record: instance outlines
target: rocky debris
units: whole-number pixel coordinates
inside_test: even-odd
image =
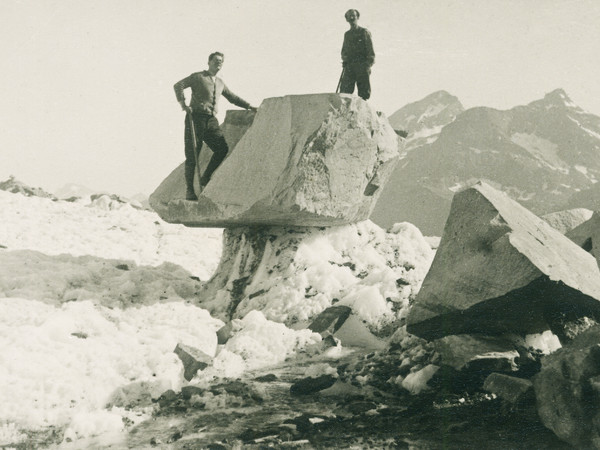
[[[581,223],[580,225],[566,233],[566,236],[582,248],[590,253],[595,257],[598,264],[600,266],[600,212],[594,212],[591,218],[585,222]]]
[[[590,219],[594,213],[593,211],[585,208],[576,208],[573,209],[555,212],[543,215],[541,218],[554,228],[563,234],[567,233]]]
[[[212,362],[212,357],[198,349],[184,344],[178,343],[174,351],[181,360],[184,367],[184,377],[188,382],[193,378],[198,370],[202,370],[209,366]]]
[[[600,448],[600,326],[596,326],[582,333],[566,346],[543,359],[541,372],[533,378],[539,416],[546,427],[550,429],[561,439],[578,448]]]
[[[397,162],[399,154],[397,137],[385,116],[372,110],[368,103],[357,97],[334,94],[312,94],[265,99],[251,125],[216,172],[196,202],[182,200],[185,181],[179,169],[172,173],[150,197],[150,204],[165,221],[193,226],[220,227],[259,225],[327,226],[358,222],[368,218],[387,179]]]
[[[512,332],[523,335],[540,332],[550,328],[562,341],[564,324],[585,316],[593,318],[600,316],[600,271],[594,258],[556,230],[504,194],[483,183],[479,183],[471,188],[456,194],[438,251],[407,319],[408,331],[430,340],[453,334],[481,334],[492,335]]]
[[[37,187],[38,188],[31,187],[20,181],[11,175],[7,181],[0,182],[0,190],[2,190],[13,193],[19,193],[23,195],[28,197],[35,196],[44,198],[48,198],[55,201],[57,200],[57,197],[52,194],[45,191],[41,188]]]
[[[533,384],[530,380],[507,375],[500,373],[491,373],[485,380],[483,387],[486,391],[494,394],[515,408],[521,407],[525,405],[529,405],[533,403],[535,399],[533,388]]]

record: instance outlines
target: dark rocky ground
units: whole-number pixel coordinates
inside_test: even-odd
[[[553,449],[572,448],[559,440],[539,422],[533,405],[526,405],[517,410],[513,410],[496,398],[482,391],[462,392],[440,386],[427,393],[413,395],[387,380],[397,376],[400,364],[393,353],[360,355],[356,354],[329,363],[336,366],[339,374],[337,385],[328,390],[310,393],[310,383],[304,383],[307,393],[291,394],[290,387],[298,385],[309,364],[316,360],[296,361],[243,381],[231,381],[213,385],[207,390],[190,387],[177,394],[166,392],[159,401],[161,406],[154,418],[131,429],[126,448],[215,449],[251,448],[382,448],[439,449]],[[322,376],[319,380],[322,387],[333,383],[334,377]]]

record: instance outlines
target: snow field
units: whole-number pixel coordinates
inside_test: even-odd
[[[416,295],[434,254],[418,229],[409,224],[398,224],[388,233],[368,221],[358,224],[312,231],[307,235],[283,234],[270,244],[252,288],[266,292],[240,304],[240,317],[232,321],[233,335],[225,346],[217,346],[216,332],[224,323],[210,316],[209,312],[193,304],[201,279],[207,280],[217,267],[221,251],[222,230],[191,229],[162,222],[156,214],[102,197],[94,202],[84,200],[72,203],[0,192],[0,246],[0,279],[0,445],[14,444],[27,437],[25,431],[54,426],[64,430],[64,443],[122,431],[129,424],[148,418],[155,398],[168,389],[179,390],[183,384],[183,366],[173,351],[178,342],[193,346],[214,357],[213,364],[195,377],[193,383],[210,383],[216,378],[242,376],[244,372],[275,364],[320,341],[321,336],[306,329],[290,330],[284,323],[308,320],[333,303],[347,304],[375,329],[406,314],[409,299]]]

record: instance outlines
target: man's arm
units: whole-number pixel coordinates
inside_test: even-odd
[[[371,34],[369,30],[365,29],[365,46],[366,60],[367,62],[370,66],[374,64],[375,60],[375,54],[373,46]]]
[[[246,101],[229,90],[225,84],[223,87],[222,95],[231,103],[242,108],[251,110],[256,111],[256,107],[252,106]]]
[[[175,93],[177,101],[179,102],[183,110],[188,111],[186,112],[191,112],[191,109],[186,105],[185,100],[184,89],[190,87],[192,79],[192,75],[191,75],[175,83],[174,88]]]
[[[344,38],[341,53],[342,63],[345,64],[348,58],[348,40],[347,36],[348,34],[347,32],[344,34]]]

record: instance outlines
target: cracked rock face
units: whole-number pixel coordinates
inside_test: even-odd
[[[383,187],[398,160],[399,153],[396,134],[385,117],[371,109],[368,103],[357,97],[334,94],[312,94],[265,99],[248,128],[235,147],[230,146],[229,156],[216,171],[197,201],[184,201],[185,186],[182,169],[178,168],[157,189],[150,198],[150,204],[165,221],[200,227],[223,227],[257,225],[331,226],[358,222],[368,218]],[[204,146],[202,159],[211,151]],[[238,125],[235,133],[241,134]]]
[[[454,196],[451,211],[435,258],[408,317],[408,331],[421,337],[433,339],[452,334],[476,333],[489,335],[507,333],[530,334],[550,328],[560,337],[560,325],[584,316],[597,318],[600,314],[600,273],[594,257],[503,193],[481,183]]]

